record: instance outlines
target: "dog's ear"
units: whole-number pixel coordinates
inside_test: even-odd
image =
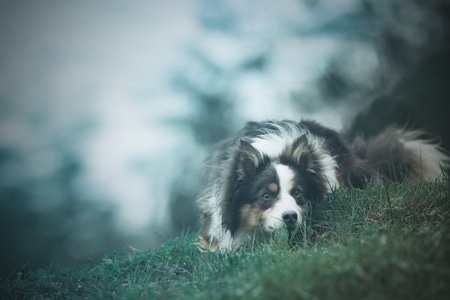
[[[291,144],[287,145],[279,159],[282,163],[294,165],[299,167],[302,169],[308,169],[312,167],[312,154],[311,147],[306,136],[302,135],[293,141]]]
[[[249,141],[242,139],[241,138],[239,146],[240,147],[238,165],[238,174],[239,180],[246,176],[253,174],[261,163],[263,159],[259,151],[254,148]]]
[[[296,139],[291,145],[289,150],[289,154],[291,158],[296,165],[304,166],[307,165],[308,158],[307,155],[308,142],[306,136],[302,135]]]

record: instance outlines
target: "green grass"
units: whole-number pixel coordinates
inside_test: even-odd
[[[200,252],[193,244],[196,234],[189,234],[167,242],[158,248],[126,255],[108,254],[94,265],[84,265],[74,268],[58,268],[51,272],[40,269],[31,272],[22,278],[16,276],[0,283],[0,298],[5,299],[219,299],[243,298],[248,299],[448,299],[450,292],[450,181],[437,183],[392,184],[372,187],[365,190],[334,191],[329,198],[318,206],[314,219],[308,218],[306,225],[298,230],[296,248],[288,248],[287,234],[282,232],[263,243],[245,245],[241,251],[230,253],[214,253]]]

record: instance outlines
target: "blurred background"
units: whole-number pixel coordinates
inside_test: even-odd
[[[133,1],[55,1],[6,1],[0,4],[0,277],[14,276],[24,265],[33,268],[54,264],[71,266],[100,257],[107,251],[145,250],[182,233],[196,231],[197,214],[194,201],[202,183],[202,163],[212,145],[233,133],[249,120],[311,118],[342,132],[350,140],[359,135],[367,137],[378,132],[390,124],[424,127],[441,136],[443,145],[449,149],[450,45],[450,3],[443,0],[416,1],[386,0],[317,0],[249,1],[245,0]]]

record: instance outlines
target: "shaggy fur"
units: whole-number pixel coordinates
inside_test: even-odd
[[[349,147],[337,132],[312,121],[285,121],[250,122],[232,138],[220,143],[207,161],[206,171],[208,184],[198,203],[201,213],[201,226],[199,234],[199,245],[203,248],[211,250],[229,250],[238,248],[244,239],[257,233],[269,232],[283,228],[291,229],[301,222],[303,216],[309,205],[321,200],[335,187],[364,187],[367,183],[383,176],[390,180],[398,180],[404,177],[433,180],[441,176],[442,168],[448,167],[449,158],[434,141],[420,139],[421,132],[389,128],[377,136],[367,141],[359,140]]]

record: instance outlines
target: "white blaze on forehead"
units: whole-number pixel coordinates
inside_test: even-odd
[[[260,152],[261,154],[266,155],[272,158],[279,156],[286,147],[286,146],[294,141],[294,137],[289,137],[281,136],[273,134],[274,135],[266,136],[263,138],[254,138],[253,141],[252,146]]]
[[[287,193],[289,194],[288,188],[293,184],[295,178],[295,174],[293,170],[287,166],[285,165],[279,164],[275,164],[274,167],[277,173],[279,180],[279,184],[281,191],[282,195],[283,193]]]
[[[259,136],[252,139],[252,146],[260,152],[261,154],[266,155],[272,158],[278,157],[286,147],[288,145],[293,143],[295,139],[303,135],[309,133],[304,129],[299,127],[295,124],[286,123],[282,126],[277,124],[271,124],[271,126],[277,129],[277,132],[273,132],[269,130],[263,134]]]
[[[298,218],[298,222],[301,222],[301,208],[297,204],[295,200],[290,193],[290,189],[292,189],[294,182],[295,175],[294,171],[287,166],[279,164],[275,164],[274,167],[277,173],[279,180],[279,188],[280,186],[279,196],[277,201],[271,210],[266,220],[265,225],[265,229],[276,229],[281,228],[284,224],[282,216],[285,212],[293,211],[297,213]]]

